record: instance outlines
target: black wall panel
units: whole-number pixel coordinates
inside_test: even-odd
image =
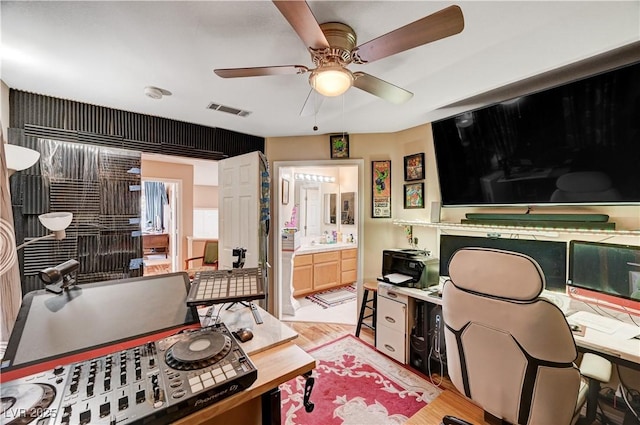
[[[76,279],[80,284],[142,275],[142,246],[140,232],[140,152],[146,152],[214,160],[255,151],[264,152],[264,138],[216,128],[108,108],[11,89],[9,98],[11,118],[8,139],[10,143],[34,149],[41,153],[41,160],[29,169],[14,174],[10,180],[17,244],[48,234],[37,217],[44,212],[63,211],[73,212],[74,217],[63,241],[43,240],[27,246],[18,252],[22,277],[23,294],[44,287],[36,274],[44,268],[59,264],[73,257],[81,263]]]

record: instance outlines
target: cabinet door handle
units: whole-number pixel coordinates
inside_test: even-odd
[[[391,323],[396,323],[396,320],[391,317],[387,316],[385,316],[385,320],[386,320]]]
[[[393,352],[395,352],[395,349],[391,346],[387,344],[385,344],[385,348],[390,351]]]

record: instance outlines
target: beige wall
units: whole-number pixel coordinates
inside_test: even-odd
[[[182,236],[179,242],[181,251],[178,256],[178,266],[180,270],[184,265],[184,260],[187,254],[187,236],[191,236],[193,232],[193,212],[194,198],[193,169],[192,165],[147,160],[143,159],[141,166],[141,175],[143,179],[153,179],[173,181],[177,181],[180,183],[179,194],[180,199],[178,213],[179,231]]]
[[[194,200],[193,208],[218,208],[218,186],[194,185],[193,190],[193,202]]]
[[[430,204],[440,200],[439,188],[431,128],[431,124],[425,124],[396,133],[382,134],[350,134],[350,158],[363,158],[365,163],[364,206],[364,245],[360,247],[363,251],[363,278],[379,276],[381,269],[381,251],[386,248],[408,248],[409,244],[406,239],[403,226],[392,225],[393,220],[417,220],[430,221]],[[266,154],[269,161],[326,160],[330,157],[329,150],[328,135],[301,137],[267,138],[266,143]],[[391,159],[392,207],[392,219],[371,219],[371,161]],[[404,156],[421,152],[425,152],[425,209],[405,209],[403,207],[403,191],[404,181],[403,166]],[[632,230],[640,229],[640,206],[586,206],[566,208],[557,207],[535,208],[532,213],[595,213],[608,214],[611,221],[616,223],[617,229]],[[467,212],[502,212],[524,213],[523,208],[444,208],[441,213],[443,222],[459,222]],[[418,246],[438,254],[438,230],[431,228],[414,226],[413,231],[418,240]],[[562,233],[549,240],[568,240],[572,239],[595,240],[609,239],[600,235],[595,236],[572,233]],[[637,236],[617,236],[609,240],[613,243],[626,243],[638,245],[640,241]],[[481,236],[481,233],[470,233],[463,231],[446,231],[448,232]]]
[[[359,247],[363,250],[363,278],[374,278],[380,274],[381,269],[382,249],[409,246],[405,241],[403,228],[392,224],[393,219],[426,219],[426,210],[403,210],[403,157],[410,154],[432,150],[430,125],[424,125],[398,133],[350,134],[350,158],[360,158],[364,160],[364,186],[363,201],[364,233],[363,238],[364,244]],[[266,155],[269,161],[324,160],[330,159],[329,146],[329,135],[318,135],[320,136],[270,138],[266,139]],[[391,171],[392,195],[392,218],[371,218],[371,161],[391,159],[392,163]],[[427,169],[427,182],[434,180]],[[431,173],[435,173],[435,169],[431,167]]]

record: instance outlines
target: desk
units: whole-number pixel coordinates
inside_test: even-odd
[[[574,339],[579,351],[584,352],[591,352],[603,356],[612,362],[631,369],[640,370],[640,339],[635,338],[626,340],[616,339],[605,333],[599,332],[593,329],[587,328],[584,336],[574,335]],[[593,311],[584,302],[573,299],[565,295],[544,290],[541,296],[556,304],[567,316],[579,310]],[[397,286],[394,286],[393,291],[402,294],[437,305],[442,305],[442,298],[432,294],[431,291]],[[640,320],[636,318],[636,323]]]
[[[253,329],[254,339],[243,343],[242,347],[258,370],[257,380],[247,389],[204,408],[175,422],[180,425],[207,424],[227,424],[232,423],[253,424],[270,423],[266,418],[262,418],[262,406],[270,391],[287,381],[315,369],[315,359],[292,342],[298,336],[296,332],[259,307],[258,308],[264,323],[256,326],[249,308],[236,303],[230,310],[221,309],[220,318],[230,330],[234,331],[240,327],[249,327]]]

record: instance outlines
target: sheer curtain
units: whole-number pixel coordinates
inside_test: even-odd
[[[164,215],[163,217],[164,205],[168,205],[168,198],[165,186],[165,184],[161,182],[144,182],[145,201],[144,228],[148,229],[150,228],[156,231],[163,231]]]

